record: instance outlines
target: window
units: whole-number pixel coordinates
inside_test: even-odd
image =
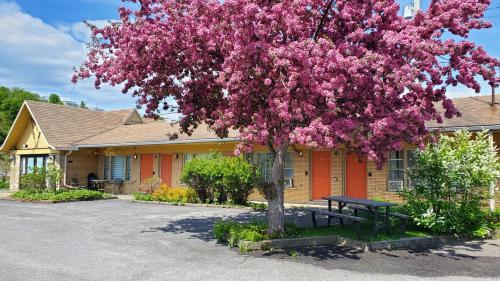
[[[247,160],[251,163],[259,168],[261,173],[262,178],[266,180],[271,180],[272,160],[272,153],[253,153],[247,155]],[[292,153],[286,153],[284,165],[283,170],[285,179],[293,179],[293,157]]]
[[[41,168],[46,166],[47,164],[48,155],[29,155],[25,156],[21,156],[21,174],[23,175],[28,174],[33,172],[34,168],[34,167]]]
[[[129,181],[131,178],[132,156],[104,156],[104,180],[118,180]]]
[[[413,168],[414,164],[414,150],[404,150],[400,151],[394,151],[390,153],[389,161],[388,190],[397,192],[398,191],[402,191],[403,187],[412,187],[407,171]]]

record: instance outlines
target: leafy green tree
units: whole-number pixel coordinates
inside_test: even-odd
[[[40,96],[37,94],[29,92],[19,88],[14,88],[10,89],[6,87],[0,87],[0,142],[3,143],[7,134],[19,111],[22,105],[25,100],[31,100],[40,101]]]
[[[468,235],[483,236],[486,225],[485,213],[481,208],[481,201],[488,198],[487,188],[490,184],[500,173],[500,162],[495,148],[491,146],[486,130],[475,134],[467,131],[459,131],[450,136],[442,135],[437,143],[429,145],[423,150],[416,153],[415,158],[415,165],[409,175],[414,187],[404,192],[403,195],[407,202],[411,215],[418,224],[437,233],[464,234]]]
[[[81,101],[80,104],[80,108],[88,109],[87,108],[86,103],[83,101]]]
[[[49,99],[48,97],[48,102],[54,104],[63,104],[63,103],[60,97],[56,94],[50,94]]]

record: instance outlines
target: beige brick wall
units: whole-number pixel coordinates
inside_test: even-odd
[[[382,199],[390,201],[398,202],[402,201],[400,196],[398,192],[392,192],[387,190],[388,168],[386,163],[381,170],[377,170],[375,163],[372,161],[368,161],[367,166],[368,177],[367,180],[367,192],[368,198],[375,198]]]
[[[332,152],[331,167],[331,195],[338,196],[344,193],[344,156],[345,150],[337,150]]]
[[[98,168],[98,162],[97,164],[99,158],[96,153],[96,150],[88,149],[83,149],[81,150],[72,152],[71,154],[67,156],[67,167],[66,174],[67,180],[66,184],[70,185],[72,183],[72,179],[76,179],[80,185],[87,185],[88,177],[89,173],[93,173],[97,174]],[[64,153],[60,162],[64,166]]]

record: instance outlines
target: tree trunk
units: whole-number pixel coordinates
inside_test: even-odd
[[[280,236],[284,233],[285,227],[284,200],[283,171],[285,157],[286,151],[287,153],[288,144],[283,144],[273,151],[273,163],[271,173],[271,178],[272,184],[274,191],[274,197],[268,200],[268,234],[274,236]]]

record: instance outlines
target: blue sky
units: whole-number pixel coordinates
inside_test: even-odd
[[[119,0],[0,0],[0,85],[11,87],[20,87],[45,95],[52,93],[57,93],[65,99],[76,101],[85,100],[89,105],[107,109],[135,107],[135,99],[128,95],[121,94],[119,87],[113,88],[106,86],[99,90],[95,90],[90,80],[80,82],[75,86],[69,82],[73,67],[79,65],[85,58],[85,43],[89,32],[81,21],[86,20],[101,24],[117,18],[117,8],[124,3]],[[494,25],[492,29],[471,33],[471,39],[483,46],[493,56],[500,57],[500,0],[493,0],[486,16]],[[450,89],[449,93],[451,97],[471,95],[471,91],[462,87]],[[491,90],[487,87],[483,87],[481,94],[489,94]],[[428,6],[429,0],[423,0],[422,6],[424,9]],[[408,4],[412,0],[399,0],[402,5]]]

